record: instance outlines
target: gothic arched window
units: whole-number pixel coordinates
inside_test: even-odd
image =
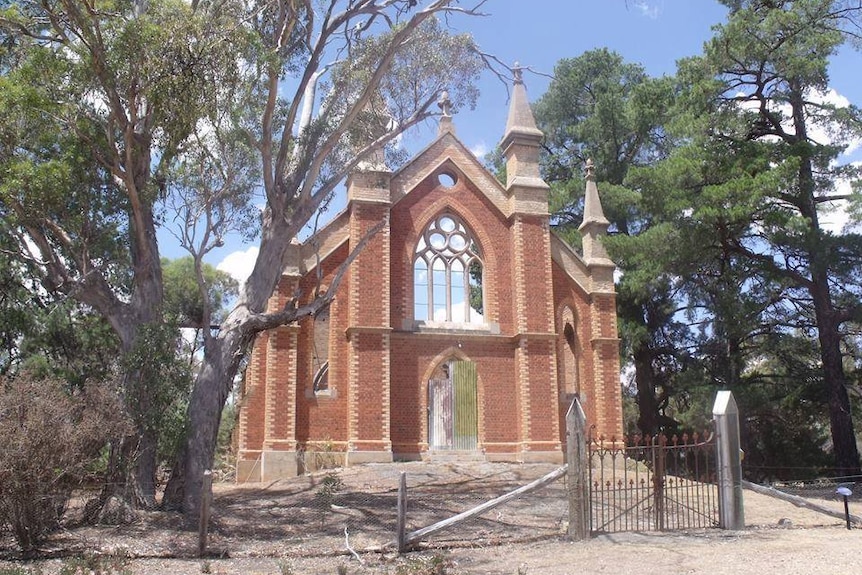
[[[478,247],[462,221],[454,214],[444,213],[432,220],[418,241],[414,263],[414,319],[418,321],[463,323],[484,324],[483,311],[482,277],[483,267]]]

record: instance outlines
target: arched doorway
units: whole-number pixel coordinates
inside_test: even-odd
[[[477,374],[475,363],[465,360],[451,359],[438,366],[428,384],[428,434],[430,450],[476,450],[478,443],[478,419]]]

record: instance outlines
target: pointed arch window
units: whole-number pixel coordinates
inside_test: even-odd
[[[414,266],[414,319],[418,321],[481,324],[485,323],[483,315],[483,265],[479,248],[463,222],[455,214],[444,213],[432,220],[419,239],[415,253]]]

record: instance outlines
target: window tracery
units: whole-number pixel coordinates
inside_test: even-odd
[[[418,321],[478,324],[484,323],[482,275],[483,265],[479,249],[464,223],[454,214],[444,213],[432,220],[419,239],[415,253],[414,266],[414,319]]]

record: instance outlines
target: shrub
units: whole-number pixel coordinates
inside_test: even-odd
[[[129,566],[130,558],[127,552],[120,550],[120,551],[102,555],[91,553],[87,553],[78,557],[73,557],[64,561],[59,571],[59,575],[131,575],[131,570]]]
[[[88,385],[71,394],[64,383],[55,379],[35,377],[28,373],[21,373],[12,378],[0,378],[0,451],[0,524],[6,524],[12,531],[18,544],[25,553],[31,551],[58,525],[72,491],[109,438],[124,427],[119,414],[124,413],[116,396],[106,391],[105,386]]]

